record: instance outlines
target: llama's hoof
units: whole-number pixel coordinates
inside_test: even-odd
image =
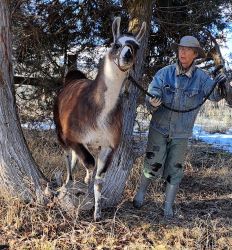
[[[90,181],[90,177],[85,177],[84,182],[86,185],[89,185]]]
[[[94,221],[97,222],[101,221],[101,215],[99,214],[95,215],[94,213]]]
[[[88,170],[84,179],[85,184],[89,185],[92,179],[93,173],[93,171],[92,170]]]

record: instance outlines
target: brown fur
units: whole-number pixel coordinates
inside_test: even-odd
[[[77,79],[80,75],[78,71],[75,76],[75,72],[71,72],[71,74],[67,74],[65,80],[64,87],[59,93],[54,106],[54,119],[56,126],[57,135],[60,142],[64,149],[76,149],[76,144],[83,144],[83,135],[88,131],[98,129],[97,119],[104,105],[104,93],[106,90],[106,86],[103,79],[97,76],[96,80],[82,79]],[[121,106],[119,102],[108,117],[108,128],[112,137],[110,145],[114,150],[117,147],[120,141],[122,121],[121,120]]]
[[[87,169],[95,167],[95,161],[93,156],[88,150],[87,145],[97,143],[100,148],[97,164],[97,168],[94,185],[95,208],[94,215],[94,219],[97,220],[101,217],[101,192],[104,175],[111,163],[114,153],[120,142],[122,127],[122,110],[119,95],[128,71],[132,68],[135,61],[136,52],[139,46],[139,43],[145,32],[146,26],[144,22],[136,37],[124,35],[124,37],[120,36],[120,19],[118,16],[113,22],[112,27],[114,42],[102,61],[95,80],[86,79],[84,75],[79,71],[73,71],[68,73],[65,79],[64,87],[58,95],[54,108],[54,119],[57,130],[58,138],[66,151],[67,167],[67,171],[66,185],[72,178],[72,169],[75,167],[77,156]],[[70,150],[72,150],[72,159],[70,160]],[[86,183],[89,180],[87,171]]]

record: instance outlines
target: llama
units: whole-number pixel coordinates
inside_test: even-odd
[[[136,53],[139,48],[140,42],[146,31],[146,24],[144,21],[140,30],[136,36],[129,34],[120,35],[120,27],[121,17],[114,18],[112,26],[113,38],[113,43],[104,57],[95,80],[89,80],[82,74],[78,70],[69,72],[66,76],[64,86],[57,98],[54,108],[54,117],[58,138],[65,151],[67,166],[67,172],[66,185],[72,180],[72,172],[76,164],[77,159],[84,165],[87,171],[85,182],[88,183],[91,176],[90,171],[95,167],[95,159],[88,149],[88,145],[94,144],[99,146],[100,150],[96,164],[96,173],[94,181],[94,196],[95,200],[94,221],[101,219],[101,192],[105,174],[115,152],[120,142],[122,126],[122,110],[119,98],[123,83],[127,76],[130,69],[134,66]]]

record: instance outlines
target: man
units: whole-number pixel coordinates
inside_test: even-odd
[[[147,147],[143,172],[141,176],[140,186],[134,198],[133,204],[136,208],[140,208],[143,204],[145,194],[152,179],[162,178],[166,180],[166,184],[164,211],[164,216],[168,218],[173,217],[173,205],[178,188],[183,176],[183,163],[185,159],[185,155],[187,150],[188,138],[191,137],[194,123],[200,107],[193,111],[184,113],[171,111],[160,105],[162,102],[167,106],[178,110],[189,109],[197,106],[211,90],[215,82],[219,83],[225,81],[225,76],[221,73],[216,77],[214,81],[202,70],[195,66],[194,62],[196,58],[204,58],[205,54],[198,41],[195,37],[189,36],[185,36],[180,40],[180,44],[172,44],[173,49],[178,52],[178,63],[167,66],[157,72],[149,86],[149,93],[156,97],[154,98],[147,98],[147,102],[148,108],[153,109],[152,119],[150,124]],[[218,84],[208,99],[214,101],[218,101],[222,99],[220,92],[217,88]]]

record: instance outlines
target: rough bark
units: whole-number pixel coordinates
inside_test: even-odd
[[[12,55],[10,30],[9,15],[7,0],[1,0],[0,3],[0,185],[1,195],[5,195],[9,196],[18,197],[23,200],[30,201],[35,198],[41,197],[40,180],[43,176],[37,167],[29,151],[23,136],[16,110],[15,100],[13,88],[13,75],[11,53]]]
[[[120,202],[126,183],[127,179],[132,168],[135,158],[134,150],[133,145],[133,128],[136,115],[136,102],[139,92],[137,88],[130,84],[128,90],[129,94],[123,96],[123,111],[124,115],[123,126],[123,134],[122,141],[115,155],[112,163],[110,169],[106,172],[105,182],[103,190],[102,208],[111,207],[116,205]],[[146,54],[146,50],[151,20],[152,10],[152,1],[128,1],[129,11],[131,19],[129,25],[129,31],[136,32],[144,20],[147,24],[147,31],[137,55],[135,69],[133,75],[136,80],[141,79],[144,63],[144,59]]]
[[[13,87],[13,76],[11,56],[11,43],[8,6],[6,0],[0,1],[0,97],[0,189],[2,194],[18,197],[23,200],[30,201],[36,198],[43,202],[44,194],[41,183],[45,178],[40,171],[34,161],[29,151],[23,135],[17,114],[16,109]],[[134,122],[136,114],[136,100],[138,96],[138,91],[134,86],[130,85],[129,90],[129,95],[124,95],[123,100],[124,119],[123,126],[123,135],[122,142],[113,160],[113,163],[107,174],[103,194],[103,207],[113,206],[119,203],[123,193],[127,178],[132,167],[135,157],[132,139]],[[136,66],[134,72],[134,79],[140,79],[143,69],[143,60],[145,56],[152,10],[152,1],[146,1],[146,4],[141,1],[133,1],[129,4],[130,8],[131,19],[129,27],[129,31],[136,31],[144,20],[148,25],[147,34],[141,43],[141,47],[138,53]],[[76,204],[75,199],[75,192],[78,188],[70,187],[75,190],[71,193],[68,187],[60,193],[58,198],[62,206],[68,210],[75,210]],[[47,190],[49,194],[52,194],[53,190]]]

